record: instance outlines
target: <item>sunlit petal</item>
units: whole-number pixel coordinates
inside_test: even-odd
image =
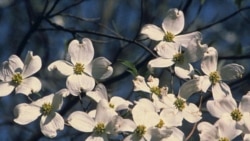
[[[22,76],[25,78],[30,76],[35,73],[41,69],[42,63],[41,58],[38,56],[37,55],[33,56],[33,52],[31,51],[29,51],[26,56],[24,63],[24,67],[23,69]]]
[[[147,35],[150,39],[154,40],[159,41],[163,40],[164,34],[163,30],[157,26],[152,24],[148,24],[144,25],[141,31],[141,34],[143,34]]]
[[[49,71],[56,70],[60,72],[60,74],[67,76],[70,75],[74,73],[73,68],[74,67],[73,64],[70,63],[66,61],[62,60],[57,60],[59,61],[56,61],[52,63],[48,66],[48,69]]]
[[[205,53],[201,63],[201,68],[204,73],[208,75],[212,72],[215,72],[217,69],[217,64],[218,54],[216,49],[212,47],[209,47]]]

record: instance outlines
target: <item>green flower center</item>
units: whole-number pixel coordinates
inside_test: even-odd
[[[158,128],[162,128],[164,124],[164,122],[161,118],[159,122],[156,126]]]
[[[82,74],[84,71],[84,65],[80,63],[76,63],[73,69],[74,69],[74,73],[78,75]]]
[[[21,74],[19,73],[15,73],[17,74],[14,74],[12,78],[12,83],[13,81],[14,85],[20,85],[23,79]]]
[[[134,132],[136,134],[140,137],[142,137],[146,132],[146,127],[143,125],[138,125]]]
[[[213,85],[214,85],[221,79],[219,74],[216,70],[215,72],[211,72],[209,75],[209,79],[212,84]]]
[[[41,108],[41,111],[42,115],[49,115],[51,112],[53,108],[51,103],[44,103]]]
[[[114,108],[114,104],[110,103],[109,102],[109,107],[112,108]]]
[[[157,95],[157,96],[161,96],[161,91],[159,87],[151,87],[150,89],[151,93],[153,93]]]
[[[99,135],[103,134],[105,131],[105,127],[104,123],[98,123],[94,128],[94,132]]]
[[[176,63],[183,63],[184,61],[184,55],[182,53],[178,53],[173,56],[173,61]]]
[[[221,141],[231,141],[229,139],[225,137],[222,137],[218,140]]]
[[[179,98],[178,97],[174,103],[175,107],[180,111],[182,111],[185,107],[185,101]]]
[[[167,34],[166,32],[163,40],[167,42],[174,42],[174,40],[173,40],[175,36],[175,35],[170,32],[167,32]]]
[[[240,121],[241,120],[243,115],[239,110],[240,109],[236,109],[232,111],[231,114],[232,119],[236,121]]]

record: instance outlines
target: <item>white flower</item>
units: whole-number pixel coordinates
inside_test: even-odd
[[[40,91],[41,87],[41,83],[39,79],[35,77],[29,77],[38,71],[40,70],[42,64],[41,59],[39,56],[33,56],[33,52],[29,51],[26,56],[24,63],[23,63],[19,57],[15,55],[11,55],[8,60],[8,61],[3,62],[3,63],[0,69],[0,89],[1,89],[0,93],[0,97],[8,95],[15,89],[16,94],[17,93],[21,93],[27,95]]]
[[[236,102],[231,96],[227,96],[221,99],[215,100],[211,100],[207,101],[207,109],[212,116],[219,118],[226,117],[224,116],[229,117],[231,123],[233,124],[237,124],[237,127],[241,129],[244,133],[250,133],[250,120],[249,122],[250,116],[250,111],[249,107],[250,103],[250,93],[248,92],[247,94],[242,97],[241,102],[240,101],[238,108]]]
[[[201,88],[203,92],[206,92],[208,88],[212,85],[212,91],[213,97],[214,99],[218,99],[222,98],[226,95],[231,95],[231,91],[228,85],[222,81],[227,81],[236,79],[241,77],[244,72],[244,67],[240,65],[234,63],[226,65],[221,68],[217,68],[217,66],[218,54],[216,49],[212,47],[209,47],[202,60],[201,64],[201,68],[202,70],[205,74],[205,76],[200,76],[200,82]]]
[[[167,43],[172,42],[178,43],[185,47],[186,47],[189,41],[193,38],[201,39],[201,33],[199,32],[195,32],[183,35],[177,35],[183,30],[185,22],[184,21],[184,16],[183,12],[175,8],[174,9],[170,9],[167,13],[167,15],[163,21],[162,24],[162,30],[161,28],[157,26],[152,24],[148,24],[143,27],[141,31],[141,33],[147,35],[150,39],[163,42]]]
[[[165,96],[164,95],[162,99],[164,104],[166,104],[165,108],[161,111],[161,117],[166,117],[163,119],[165,123],[168,127],[179,126],[181,126],[183,118],[188,121],[188,122],[193,123],[197,122],[202,118],[201,115],[202,114],[199,109],[195,104],[191,103],[187,103],[186,100],[180,97],[177,97],[173,94],[169,94]]]
[[[71,41],[68,48],[68,53],[70,58],[70,62],[63,60],[59,60],[52,63],[48,66],[48,70],[50,71],[54,69],[56,69],[63,75],[68,76],[67,80],[66,81],[66,85],[71,94],[75,96],[79,95],[82,92],[90,91],[94,88],[95,84],[95,79],[100,80],[106,79],[108,77],[112,74],[113,70],[114,69],[110,66],[111,64],[112,63],[105,58],[103,57],[98,57],[93,60],[94,54],[94,49],[91,41],[87,38],[83,38],[81,43],[78,42],[80,41],[75,40]]]
[[[109,122],[111,122],[117,114],[116,112],[105,106],[107,105],[105,100],[100,100],[97,106],[95,118],[93,119],[91,116],[84,112],[80,111],[73,112],[68,118],[67,120],[70,125],[74,128],[82,132],[93,133],[85,140],[88,141],[97,141],[95,140],[104,141],[108,141],[108,137],[107,134],[109,134],[113,133],[115,127],[111,126],[109,126]]]
[[[190,79],[193,74],[194,69],[190,63],[195,62],[199,60],[203,57],[204,52],[208,49],[206,44],[202,45],[200,44],[200,40],[196,39],[191,39],[186,48],[181,47],[179,44],[173,43],[167,43],[169,44],[163,43],[164,42],[158,44],[155,48],[159,57],[156,58],[149,61],[148,66],[149,70],[152,70],[152,68],[162,68],[169,67],[175,64],[174,69],[177,76],[183,79]]]
[[[63,103],[63,99],[61,94],[51,94],[49,95],[44,97],[40,99],[29,104],[25,103],[22,103],[17,105],[14,110],[14,114],[16,117],[13,121],[19,124],[24,125],[25,125],[30,123],[37,119],[40,115],[41,117],[40,124],[41,132],[46,136],[52,138],[56,136],[57,134],[57,130],[63,130],[64,128],[64,120],[56,111],[60,110],[60,107],[61,109]]]
[[[85,94],[94,100],[98,103],[101,100],[106,100],[108,105],[110,108],[115,110],[116,111],[127,109],[129,109],[128,105],[132,105],[132,102],[129,101],[122,98],[123,97],[115,96],[111,97],[110,100],[109,100],[106,88],[105,87],[103,84],[99,83],[99,85],[98,83],[95,89],[95,91],[89,91]]]
[[[199,135],[200,137],[200,141],[220,141],[218,140],[225,141],[223,140],[227,141],[228,139],[228,141],[232,140],[237,137],[237,136],[241,134],[241,131],[237,129],[236,128],[235,124],[232,124],[230,119],[226,117],[225,117],[215,121],[217,122],[213,125],[208,122],[202,122],[198,124],[197,128],[200,133]]]

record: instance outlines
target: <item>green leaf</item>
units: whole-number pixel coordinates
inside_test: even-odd
[[[134,64],[128,61],[124,60],[119,60],[122,64],[128,68],[129,69],[126,71],[130,72],[135,78],[138,74],[138,72]]]

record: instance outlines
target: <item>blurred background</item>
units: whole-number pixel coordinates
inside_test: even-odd
[[[39,55],[43,62],[42,69],[35,75],[42,81],[43,87],[39,94],[43,96],[56,92],[65,87],[65,77],[47,71],[47,66],[54,61],[67,58],[67,48],[68,44],[72,39],[76,39],[80,40],[85,37],[92,39],[95,50],[95,57],[103,56],[110,60],[114,69],[114,74],[108,79],[103,81],[110,95],[115,95],[132,100],[137,99],[138,93],[133,92],[133,76],[127,72],[127,68],[119,60],[126,60],[134,63],[141,75],[145,75],[147,70],[147,62],[155,57],[142,47],[147,47],[152,50],[157,43],[153,41],[146,39],[140,33],[142,26],[149,23],[161,26],[162,21],[170,8],[177,8],[183,11],[185,18],[185,28],[181,34],[189,33],[197,30],[201,32],[203,37],[202,43],[215,47],[218,51],[219,55],[219,64],[237,63],[245,66],[245,72],[242,78],[228,83],[235,98],[238,100],[250,90],[250,4],[250,0],[160,0],[66,0],[0,0],[0,62],[7,60],[10,55],[17,54],[23,61],[29,49],[35,55]],[[16,141],[14,140],[32,141],[36,140],[41,141],[53,140],[58,141],[83,140],[88,134],[81,133],[70,127],[66,126],[64,130],[58,132],[58,137],[51,139],[44,137],[40,130],[39,119],[25,126],[19,125],[13,122],[14,117],[13,110],[17,104],[30,101],[23,95],[14,93],[5,97],[0,97],[0,141]],[[166,70],[156,70],[154,75],[160,78],[161,87],[167,85],[177,95],[179,86],[184,82],[176,77],[172,77],[170,71]],[[66,119],[71,112],[82,109],[82,105],[85,106],[89,104],[89,98],[84,98],[81,105],[77,97],[70,96],[64,101],[64,105],[59,113]],[[181,128],[187,136],[192,126],[191,124],[183,123],[187,125]],[[215,120],[204,112],[204,120]],[[199,103],[199,97],[194,96],[191,102]],[[197,132],[190,140],[198,140]],[[204,100],[204,102],[212,97],[208,94]],[[199,69],[199,61],[193,65]],[[169,83],[172,78],[174,82],[173,86]],[[34,99],[38,98],[38,95],[33,95]]]

